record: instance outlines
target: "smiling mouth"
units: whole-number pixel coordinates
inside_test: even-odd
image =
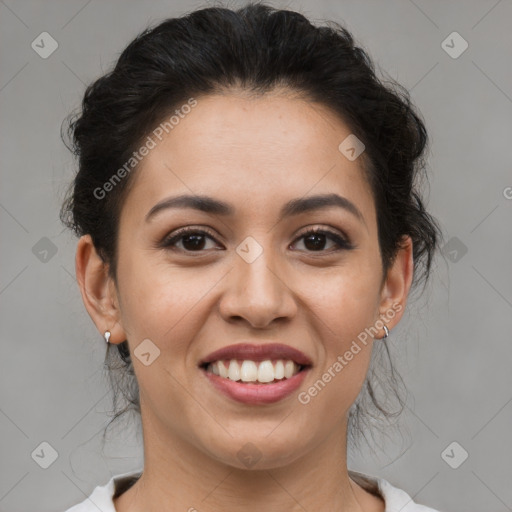
[[[200,366],[205,372],[210,373],[229,380],[241,383],[266,384],[271,384],[289,379],[308,368],[310,365],[301,365],[292,360],[282,359],[269,359],[260,361],[246,360],[228,359],[202,363]]]

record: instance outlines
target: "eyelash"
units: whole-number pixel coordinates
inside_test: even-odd
[[[328,251],[324,250],[314,251],[306,251],[312,253],[325,253],[329,254],[343,250],[350,250],[355,247],[346,239],[334,232],[323,228],[314,228],[300,234],[295,240],[296,241],[312,234],[322,234],[327,236],[338,245],[337,249]],[[161,242],[160,247],[165,248],[173,248],[174,244],[185,236],[191,234],[204,235],[210,238],[216,242],[215,237],[209,230],[188,227],[181,229],[170,237],[167,237]],[[177,249],[186,253],[198,253],[205,252],[204,250],[192,251],[184,249]]]

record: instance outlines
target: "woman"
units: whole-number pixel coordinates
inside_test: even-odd
[[[76,256],[77,278],[86,309],[107,343],[108,364],[120,358],[128,403],[141,414],[145,463],[142,471],[117,475],[69,512],[96,510],[126,512],[173,510],[224,511],[245,510],[372,512],[394,510],[409,512],[432,511],[384,479],[347,470],[347,443],[362,436],[372,407],[387,414],[371,388],[372,353],[382,351],[387,337],[403,316],[410,288],[427,279],[441,235],[437,222],[425,211],[417,184],[427,140],[426,130],[403,89],[384,85],[375,75],[370,59],[342,26],[316,27],[300,14],[257,4],[238,9],[208,8],[166,21],[138,36],[122,53],[114,69],[87,88],[81,114],[68,126],[80,167],[62,211],[62,220],[80,236]]]

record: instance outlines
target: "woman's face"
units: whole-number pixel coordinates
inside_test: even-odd
[[[118,246],[117,287],[108,282],[112,310],[88,308],[100,331],[111,330],[113,344],[128,339],[140,392],[141,410],[146,429],[158,440],[180,440],[207,456],[240,468],[248,467],[242,454],[259,456],[258,468],[278,467],[319,448],[334,433],[345,432],[348,411],[360,391],[368,369],[373,340],[366,330],[378,323],[372,334],[380,339],[384,334],[380,316],[391,330],[400,319],[412,276],[411,248],[401,251],[384,283],[377,234],[376,213],[371,191],[363,176],[360,157],[350,161],[338,147],[352,133],[344,123],[324,107],[280,94],[251,99],[233,94],[197,98],[197,104],[160,140],[152,135],[157,145],[143,158],[121,212]],[[214,351],[240,343],[255,345],[283,344],[302,352],[312,364],[300,374],[298,387],[285,393],[252,390],[276,384],[247,384],[228,380],[228,395],[215,384],[224,378],[208,375],[200,365]],[[184,206],[166,207],[164,202],[181,195],[206,196],[227,206],[212,212]],[[327,207],[302,202],[315,196],[342,197]],[[193,228],[191,232],[167,243],[182,228]],[[295,359],[274,353],[258,359]],[[247,363],[245,369],[250,376],[255,365]],[[314,229],[323,231],[318,235],[307,234]],[[241,352],[240,361],[252,358]]]

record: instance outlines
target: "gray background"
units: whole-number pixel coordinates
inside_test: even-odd
[[[422,503],[448,512],[512,511],[512,384],[511,359],[512,273],[511,258],[512,170],[510,154],[512,137],[512,3],[508,1],[365,1],[303,0],[272,5],[300,10],[314,21],[331,19],[344,23],[383,70],[406,86],[425,119],[432,141],[429,163],[431,182],[428,206],[442,225],[448,245],[437,262],[431,286],[423,298],[415,301],[389,341],[412,398],[400,422],[402,434],[391,434],[374,453],[351,454],[348,467],[384,477]],[[104,343],[84,309],[74,277],[75,239],[61,227],[57,210],[76,166],[59,138],[62,119],[78,106],[86,84],[108,70],[124,47],[148,23],[192,10],[207,3],[176,1],[44,1],[0,0],[0,95],[1,121],[0,264],[1,343],[0,374],[0,511],[60,511],[86,498],[96,485],[103,484],[114,474],[140,468],[141,452],[137,428],[112,430],[105,446],[101,447],[101,434],[111,407],[109,390],[103,370]],[[45,60],[30,45],[45,30],[58,42],[58,49]],[[470,44],[457,59],[449,56],[441,44],[455,30]],[[58,453],[57,459],[45,470],[36,462],[41,442],[48,442]],[[459,444],[449,454],[453,465],[466,450],[469,456],[456,470],[446,463],[441,453],[454,441]]]

